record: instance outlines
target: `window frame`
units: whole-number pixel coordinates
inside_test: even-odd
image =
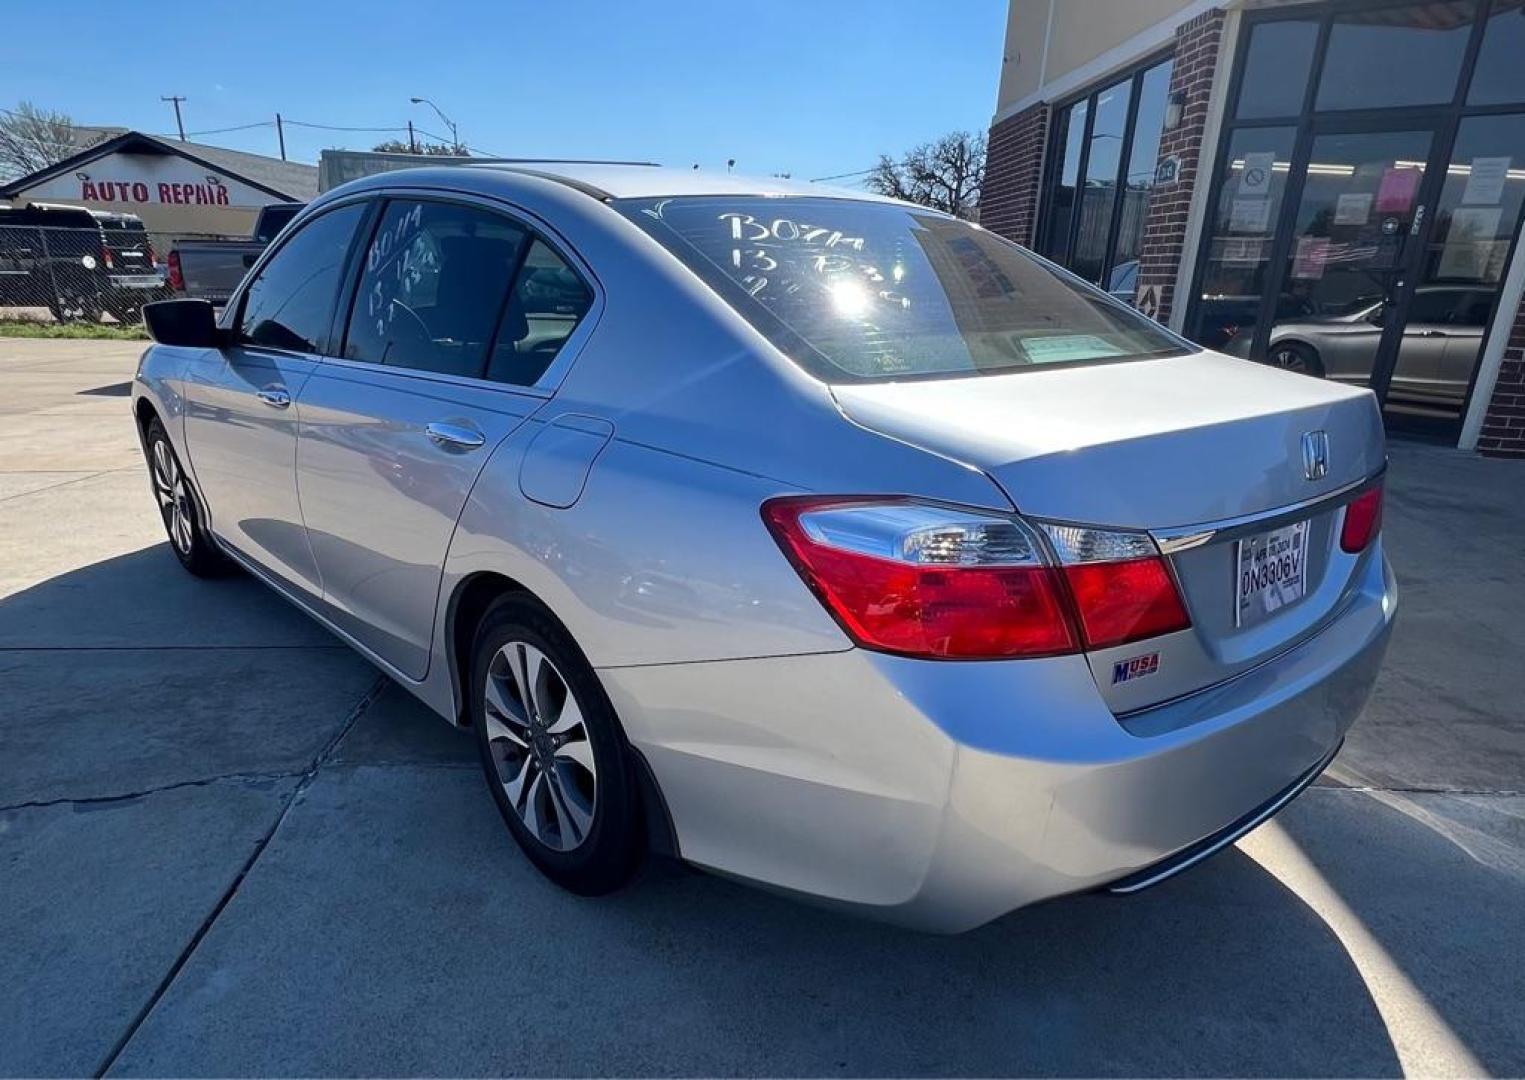
[[[1175,49],[1170,46],[1116,71],[1053,103],[1050,108],[1050,117],[1057,117],[1083,102],[1088,103],[1077,164],[1075,193],[1063,249],[1063,262],[1055,260],[1041,249],[1050,247],[1050,223],[1046,216],[1062,178],[1065,146],[1060,138],[1061,125],[1053,122],[1049,126],[1039,201],[1039,218],[1034,231],[1034,253],[1069,270],[1079,232],[1093,131],[1101,93],[1124,83],[1128,84],[1130,96],[1114,180],[1115,190],[1108,224],[1100,282],[1090,283],[1105,291],[1105,284],[1114,270],[1124,202],[1123,195],[1135,136],[1144,75],[1163,63],[1175,64]],[[1069,126],[1067,122],[1062,127],[1067,138]]]
[[[365,193],[377,203],[372,216],[364,228],[363,242],[353,246],[340,291],[341,302],[336,308],[329,344],[338,346],[321,357],[325,365],[448,384],[492,389],[547,399],[554,395],[602,316],[605,305],[605,287],[584,258],[540,217],[508,201],[471,192],[450,189],[396,186]],[[492,336],[487,342],[480,375],[466,376],[345,358],[342,354],[358,293],[364,258],[389,203],[394,201],[435,202],[481,210],[504,219],[525,232],[525,239],[499,306]],[[590,306],[535,384],[526,386],[487,378],[485,374],[501,328],[504,311],[530,247],[537,238],[545,244],[581,279],[591,296]]]
[[[377,200],[368,192],[322,205],[309,214],[305,213],[289,223],[277,242],[266,247],[225,305],[219,323],[220,328],[228,331],[233,347],[255,349],[279,355],[313,358],[325,358],[333,344],[334,318],[340,307],[339,301],[346,291],[359,237],[370,235],[373,227]],[[322,217],[358,203],[366,205],[342,261],[338,287],[330,307],[328,323],[318,349],[311,351],[294,350],[243,340],[239,333],[250,288],[268,266],[297,236]]]

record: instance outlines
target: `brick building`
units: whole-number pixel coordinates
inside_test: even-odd
[[[1033,248],[1207,347],[1325,377],[1368,385],[1379,395],[1389,426],[1492,454],[1525,457],[1525,247],[1519,242],[1525,184],[1525,0],[1011,0],[998,106],[992,125],[981,219],[987,227]]]

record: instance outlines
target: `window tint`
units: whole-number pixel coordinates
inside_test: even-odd
[[[463,205],[399,200],[389,203],[369,247],[353,307],[343,356],[348,359],[461,376],[479,377],[525,235],[525,229],[491,212]]]
[[[347,250],[364,212],[364,205],[356,203],[327,212],[303,225],[275,254],[248,287],[238,327],[241,340],[253,344],[305,352],[318,352],[324,345]]]
[[[614,203],[678,256],[791,358],[826,381],[889,379],[911,375],[976,374],[1052,364],[1126,360],[1191,351],[1150,320],[1073,281],[1015,245],[962,221],[901,206],[825,198],[691,197]]]
[[[1430,3],[1398,8],[1380,8],[1337,16],[1332,26],[1318,92],[1318,109],[1382,108],[1451,102],[1475,18],[1475,3],[1465,0],[1442,3]]]
[[[535,239],[526,255],[501,322],[487,374],[492,380],[519,385],[532,385],[540,378],[592,304],[592,294],[580,277],[551,249]]]
[[[1057,262],[1067,263],[1070,230],[1079,176],[1079,164],[1084,138],[1089,102],[1086,98],[1061,113],[1061,134],[1059,141],[1064,147],[1061,164],[1045,212],[1047,228],[1042,253]]]
[[[1097,96],[1084,184],[1081,195],[1079,225],[1069,266],[1078,275],[1092,282],[1101,282],[1115,199],[1121,148],[1127,123],[1132,91],[1131,78],[1104,89]]]
[[[1319,30],[1317,21],[1268,21],[1254,27],[1248,47],[1238,102],[1237,115],[1239,119],[1268,117],[1297,116],[1301,111]]]
[[[1468,97],[1468,104],[1483,105],[1525,101],[1525,65],[1520,61],[1525,55],[1525,3],[1520,0],[1495,0],[1474,70]]]
[[[1172,61],[1166,61],[1146,71],[1142,76],[1127,170],[1122,191],[1123,207],[1109,281],[1116,281],[1119,270],[1132,266],[1135,279],[1147,211],[1155,181],[1172,71]],[[1131,303],[1134,295],[1130,292],[1126,298]],[[1118,292],[1109,285],[1109,291]]]

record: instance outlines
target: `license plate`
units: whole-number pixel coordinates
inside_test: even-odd
[[[1299,600],[1304,594],[1309,522],[1302,521],[1240,540],[1237,546],[1236,605],[1235,610],[1236,626],[1245,627],[1256,625],[1277,611]]]

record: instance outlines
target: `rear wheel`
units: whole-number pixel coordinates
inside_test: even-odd
[[[208,577],[226,572],[231,565],[215,547],[205,531],[204,517],[167,434],[159,420],[155,419],[149,422],[145,440],[151,484],[171,548],[182,565],[194,575]]]
[[[1312,348],[1297,342],[1285,342],[1272,344],[1268,349],[1267,360],[1271,365],[1287,370],[1322,378],[1324,374],[1323,366],[1318,355]]]
[[[478,630],[473,654],[470,707],[481,759],[492,796],[514,839],[538,869],[558,885],[584,896],[611,892],[631,878],[645,850],[632,759],[611,704],[592,669],[568,633],[541,604],[526,596],[507,596],[489,609]]]

